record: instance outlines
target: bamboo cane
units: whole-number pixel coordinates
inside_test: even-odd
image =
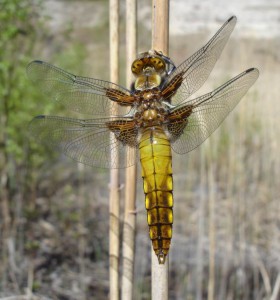
[[[152,35],[152,48],[158,51],[162,51],[166,55],[168,55],[169,39],[169,0],[153,0],[152,14],[153,18]],[[168,272],[169,260],[167,256],[165,263],[161,265],[158,263],[158,259],[151,247],[152,263],[152,299],[157,300],[168,300]]]
[[[123,235],[123,265],[122,288],[122,299],[130,300],[133,296],[133,282],[134,260],[135,231],[136,216],[135,212],[136,186],[136,163],[135,165],[127,168],[126,171],[125,196],[124,230]],[[127,0],[126,3],[126,72],[127,86],[130,86],[132,80],[131,65],[132,61],[136,58],[136,11],[137,13],[136,4],[136,0]],[[135,149],[128,149],[127,155],[130,159],[135,156]]]
[[[110,300],[119,300],[119,243],[120,245],[119,236],[119,190],[119,173],[118,169],[111,169],[110,174],[110,218],[109,241],[110,245],[109,249],[110,261]],[[118,83],[119,77],[118,61],[119,51],[119,0],[110,0],[109,7],[110,15],[110,80],[115,83]],[[118,149],[113,149],[111,154],[112,156],[112,160],[118,161]],[[115,139],[113,132],[111,138]]]

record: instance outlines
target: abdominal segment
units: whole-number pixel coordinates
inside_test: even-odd
[[[157,126],[144,129],[139,146],[140,152],[140,158],[142,169],[142,173],[145,197],[145,203],[147,211],[147,218],[149,229],[150,239],[152,240],[153,248],[159,260],[159,263],[164,263],[166,255],[168,254],[172,236],[173,210],[173,196],[172,192],[173,188],[172,169],[172,161],[170,144],[163,130]]]

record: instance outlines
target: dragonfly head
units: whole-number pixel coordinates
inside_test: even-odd
[[[164,60],[160,56],[157,52],[153,51],[148,51],[150,52],[145,52],[140,54],[136,60],[132,64],[131,69],[133,73],[136,77],[136,80],[134,84],[135,89],[138,90],[153,89],[151,88],[157,87],[161,84],[162,78],[166,73],[166,64]]]
[[[140,54],[137,59],[133,62],[131,68],[132,72],[135,76],[144,75],[150,75],[155,73],[160,74],[164,73],[166,70],[166,65],[164,59],[161,58],[157,53],[158,52],[148,51],[150,52],[145,52]]]

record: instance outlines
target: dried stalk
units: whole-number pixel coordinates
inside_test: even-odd
[[[124,230],[123,235],[123,265],[122,288],[122,299],[132,299],[133,295],[133,282],[134,260],[135,231],[136,216],[135,212],[136,188],[136,163],[135,165],[127,168],[126,171],[125,196]],[[126,3],[126,63],[127,71],[126,69],[127,86],[130,86],[132,80],[130,67],[132,62],[136,56],[136,0],[127,0]],[[127,158],[131,159],[135,158],[135,149],[130,148],[127,152]]]
[[[162,51],[166,55],[168,55],[169,41],[169,0],[153,0],[152,6],[153,11],[152,40],[152,48],[158,51]],[[167,256],[166,260],[164,265],[159,265],[157,256],[155,254],[151,247],[152,263],[152,299],[161,300],[168,300],[168,272],[169,260]]]
[[[211,162],[211,154],[208,156],[210,156],[209,160],[211,165],[208,168],[208,181],[209,203],[209,244],[210,242],[209,249],[209,271],[208,292],[208,300],[214,300],[215,298],[215,263],[216,241],[216,229],[215,210],[216,202],[214,188],[214,167]],[[211,152],[210,148],[208,152]]]
[[[110,260],[110,300],[119,300],[119,244],[120,246],[119,235],[120,228],[119,219],[119,199],[119,173],[118,169],[111,169],[110,174],[110,221],[109,238],[110,246],[109,250]],[[110,0],[110,70],[110,80],[115,83],[118,83],[119,78],[119,71],[118,67],[119,61],[118,59],[119,55],[119,0]],[[112,157],[112,161],[118,161],[118,149],[114,148],[111,153]],[[115,139],[113,132],[112,135],[111,139]]]

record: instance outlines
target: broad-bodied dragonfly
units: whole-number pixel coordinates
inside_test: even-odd
[[[189,99],[205,82],[219,57],[236,23],[236,17],[231,17],[205,45],[176,68],[170,58],[155,50],[151,50],[140,55],[132,64],[131,69],[136,78],[130,90],[111,82],[73,75],[61,69],[42,61],[32,61],[27,68],[28,75],[37,86],[67,108],[73,111],[94,116],[89,119],[78,119],[43,115],[35,117],[30,124],[32,134],[40,141],[60,150],[75,160],[90,166],[113,168],[123,168],[133,165],[140,157],[150,238],[159,263],[164,263],[169,250],[172,236],[173,206],[172,149],[175,153],[184,154],[194,149],[210,136],[258,78],[258,69],[250,68],[209,93],[193,99]],[[129,147],[138,149],[136,156],[129,156]],[[117,153],[119,158],[115,159],[113,153]]]

